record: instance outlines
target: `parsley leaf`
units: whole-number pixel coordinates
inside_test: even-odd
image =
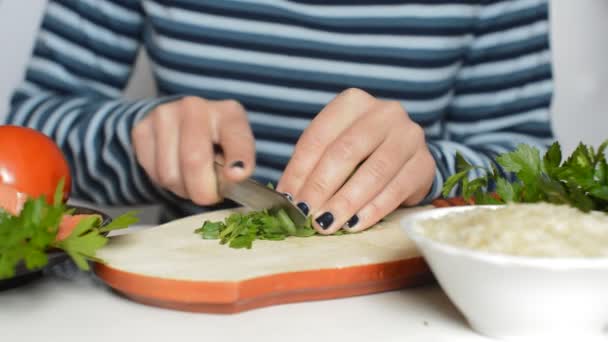
[[[219,234],[221,229],[225,228],[225,227],[224,223],[220,222],[216,222],[206,221],[203,225],[203,226],[199,228],[194,232],[201,235],[203,239],[219,239]]]
[[[533,184],[536,180],[538,175],[541,171],[541,159],[539,150],[528,145],[520,144],[515,151],[509,152],[502,155],[497,158],[498,163],[502,166],[505,171],[514,172],[521,181],[527,184]]]
[[[603,200],[608,201],[608,186],[606,185],[598,185],[600,186],[593,187],[590,191],[590,195]]]
[[[474,168],[460,153],[457,153],[456,156],[456,169],[459,171],[468,170],[466,169],[470,170]]]
[[[123,229],[128,227],[139,222],[139,218],[136,216],[138,212],[134,211],[130,211],[119,216],[115,218],[109,223],[98,230],[101,232],[108,232],[114,230]]]
[[[496,181],[496,191],[497,193],[504,202],[513,202],[515,199],[515,191],[512,185],[506,179],[502,178],[498,178]]]
[[[469,182],[467,178],[463,179],[462,194],[465,199],[469,199],[473,197],[479,193],[483,188],[487,186],[487,176],[477,178]]]
[[[457,173],[445,181],[442,191],[443,197],[448,197],[460,183],[461,187],[461,191],[465,198],[470,198],[472,195],[477,193],[482,187],[487,185],[487,180],[477,180],[473,182],[470,182],[468,177],[471,170],[476,169],[485,169],[481,167],[471,165],[458,151],[456,154],[456,169]]]
[[[55,190],[53,198],[53,204],[56,208],[57,207],[62,205],[63,194],[63,191],[65,183],[65,179],[61,178]]]
[[[561,150],[559,142],[555,141],[550,147],[543,158],[543,162],[542,167],[543,167],[543,171],[549,175],[553,175],[558,168],[559,170],[559,165],[561,164],[562,158]]]

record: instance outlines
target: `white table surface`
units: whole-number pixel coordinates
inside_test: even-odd
[[[232,315],[217,315],[179,312],[142,305],[120,297],[89,277],[80,276],[75,279],[62,279],[58,277],[49,277],[21,288],[0,292],[0,341],[85,341],[89,342],[98,341],[261,341],[376,341],[461,341],[472,342],[491,341],[472,332],[463,319],[439,288],[433,286],[344,299],[283,305],[259,309]]]
[[[87,274],[81,273],[68,278],[57,275],[50,275],[20,288],[0,292],[0,341],[59,341],[63,342],[126,341],[198,341],[266,341],[296,342],[301,341],[412,341],[481,342],[493,340],[478,335],[470,329],[463,318],[438,286],[431,286],[342,299],[282,305],[258,309],[233,315],[200,314],[175,311],[147,306],[130,301],[109,290],[103,283]]]

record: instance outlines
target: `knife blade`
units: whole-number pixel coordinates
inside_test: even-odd
[[[218,185],[219,192],[221,196],[232,200],[254,211],[284,209],[287,214],[298,227],[304,226],[307,221],[307,217],[290,201],[282,194],[261,184],[253,179],[249,178],[237,183],[224,181],[221,176],[224,165],[216,160],[215,165],[219,180]]]

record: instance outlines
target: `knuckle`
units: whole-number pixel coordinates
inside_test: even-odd
[[[314,193],[317,194],[321,194],[325,193],[330,189],[330,185],[327,179],[325,179],[321,177],[314,177],[310,182],[308,186],[309,190]]]
[[[164,103],[157,106],[152,110],[146,118],[142,120],[142,122],[147,120],[149,117],[153,117],[158,115],[163,112],[172,111],[172,109],[175,105],[175,103],[174,102],[170,102],[168,103]]]
[[[353,213],[359,208],[355,200],[357,197],[350,193],[345,192],[340,190],[331,201],[334,202],[335,207],[340,208],[339,212],[346,213]]]
[[[382,158],[378,158],[370,161],[367,169],[368,175],[375,183],[383,182],[387,178],[387,174],[390,169],[390,165],[391,163],[387,160]]]
[[[284,183],[286,188],[297,188],[296,184],[297,185],[305,183],[306,177],[306,173],[298,168],[290,168],[284,173],[280,183]],[[289,163],[296,163],[298,160],[293,160]],[[292,195],[297,195],[297,193],[291,192]]]
[[[421,126],[417,124],[413,124],[411,128],[408,130],[410,131],[408,135],[415,143],[417,148],[425,148],[426,139],[426,135],[424,130]]]
[[[388,114],[394,117],[403,118],[401,117],[406,117],[405,111],[401,103],[398,101],[391,100],[384,103],[385,110]]]
[[[307,129],[302,135],[302,136],[296,145],[292,158],[291,158],[294,165],[306,165],[306,164],[311,156],[316,156],[321,154],[325,149],[325,144],[319,136],[310,133]]]
[[[172,120],[175,112],[172,107],[168,106],[163,106],[165,107],[159,107],[154,113],[152,119],[154,124],[157,128],[161,127],[167,123],[168,121]]]
[[[425,136],[425,132],[423,128],[419,125],[417,124],[413,124],[411,129],[412,133],[411,133],[416,139],[420,140],[424,140]]]
[[[299,166],[307,164],[311,155],[306,153],[307,149],[303,147],[297,147],[291,158],[289,159],[288,163],[287,168],[296,173],[303,173],[303,170]]]
[[[328,151],[328,158],[331,159],[330,163],[341,160],[350,160],[356,157],[357,153],[359,149],[357,141],[358,140],[347,137],[343,137],[335,142]]]
[[[373,97],[372,96],[363,90],[358,88],[352,87],[343,91],[340,95],[347,98],[356,99],[370,99]]]
[[[245,111],[245,109],[242,105],[241,103],[236,100],[232,99],[228,99],[228,100],[223,101],[223,104],[228,111],[235,113],[241,113]]]
[[[428,150],[429,149],[425,149],[425,152],[422,157],[424,166],[425,165],[427,165],[428,168],[434,170],[436,167],[436,161]]]
[[[185,96],[180,100],[180,104],[183,108],[187,109],[191,109],[203,106],[205,106],[207,102],[205,99],[199,97],[193,96]]]

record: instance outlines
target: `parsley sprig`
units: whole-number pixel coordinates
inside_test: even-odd
[[[443,197],[449,197],[458,185],[463,198],[479,204],[502,204],[510,202],[521,202],[525,203],[540,202],[547,202],[557,204],[566,204],[577,208],[585,212],[593,210],[608,212],[608,165],[605,154],[608,143],[608,139],[596,150],[591,146],[580,143],[573,153],[563,161],[561,148],[558,142],[553,143],[543,156],[537,148],[524,144],[518,145],[514,151],[503,154],[496,158],[497,163],[508,173],[517,176],[508,178],[494,166],[490,169],[471,165],[458,153],[456,157],[457,173],[449,178],[445,183],[443,189]],[[469,173],[474,169],[481,169],[485,171],[483,176],[469,180]],[[494,183],[497,196],[493,196],[485,190],[488,185]]]
[[[112,230],[125,228],[139,221],[134,212],[128,212],[116,218],[108,224],[102,226],[101,218],[97,216],[86,217],[80,221],[68,237],[60,241],[56,240],[60,224],[64,215],[74,213],[62,201],[63,180],[56,189],[53,204],[48,204],[43,197],[28,199],[20,213],[16,216],[0,209],[0,279],[7,279],[15,276],[17,268],[22,262],[28,270],[36,270],[46,266],[49,260],[48,253],[54,250],[62,250],[68,254],[79,268],[83,270],[89,270],[88,260],[99,261],[95,256],[97,250],[104,246],[109,239],[104,234]]]

